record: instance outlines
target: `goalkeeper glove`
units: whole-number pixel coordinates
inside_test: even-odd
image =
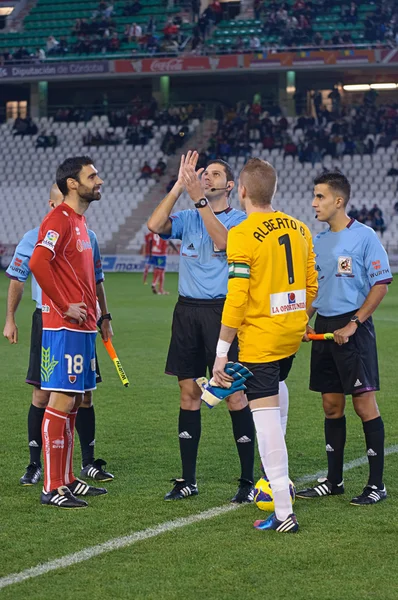
[[[226,364],[225,371],[228,374],[233,378],[233,382],[229,384],[229,387],[222,387],[215,385],[213,377],[209,382],[206,377],[198,378],[195,381],[202,391],[201,398],[210,409],[216,406],[223,400],[236,392],[246,390],[245,382],[248,377],[252,376],[252,373],[245,367],[239,363],[234,363],[230,362]]]
[[[245,380],[253,376],[253,373],[247,368],[240,363],[238,362],[234,363],[232,362],[228,362],[225,367],[225,372],[236,380],[235,375],[242,376]]]

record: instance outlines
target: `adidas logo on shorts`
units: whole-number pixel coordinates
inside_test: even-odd
[[[329,444],[327,444],[326,447],[326,452],[334,452],[334,448]]]
[[[179,438],[184,439],[192,439],[192,436],[186,431],[184,431],[179,434]]]

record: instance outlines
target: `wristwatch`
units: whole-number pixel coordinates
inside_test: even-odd
[[[111,321],[112,319],[112,317],[110,313],[108,313],[106,314],[101,316],[97,323],[97,326],[100,327],[101,327],[101,325],[104,320],[108,320]]]
[[[356,323],[357,327],[358,327],[362,324],[357,315],[354,315],[350,320],[350,322],[352,322]]]
[[[203,208],[208,205],[208,201],[207,198],[203,197],[196,203],[195,202],[195,206],[198,210],[199,209]]]

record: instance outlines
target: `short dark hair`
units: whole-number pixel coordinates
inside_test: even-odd
[[[235,181],[234,176],[232,169],[229,164],[225,161],[221,159],[216,159],[212,160],[207,163],[207,167],[208,167],[212,164],[217,164],[221,165],[224,169],[226,174],[227,180],[228,181]]]
[[[254,206],[266,206],[270,205],[275,194],[277,185],[277,174],[273,166],[267,161],[257,158],[250,158],[240,173],[240,179],[241,183],[246,189],[251,201]]]
[[[336,192],[342,196],[344,200],[344,206],[346,206],[350,198],[351,188],[350,184],[346,176],[342,172],[335,170],[337,171],[328,171],[324,172],[320,175],[314,179],[314,186],[321,184],[325,184],[329,186],[335,192]]]
[[[93,160],[88,156],[77,156],[68,158],[57,168],[56,177],[56,182],[61,193],[65,196],[68,194],[67,179],[71,178],[76,180],[80,183],[79,175],[81,171],[84,166],[93,164]]]

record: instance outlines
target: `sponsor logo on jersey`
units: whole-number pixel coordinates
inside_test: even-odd
[[[57,439],[53,441],[52,448],[55,449],[63,449],[64,447],[64,439]]]
[[[80,235],[80,231],[79,227],[76,226],[75,229],[77,235]]]
[[[56,244],[60,234],[53,230],[48,230],[41,244],[45,247],[49,248],[50,250],[54,250]]]
[[[373,261],[372,263],[372,267],[376,270],[381,269],[381,264],[380,260],[376,260],[378,261]]]
[[[90,250],[91,248],[91,244],[90,242],[85,240],[77,239],[76,243],[76,247],[79,252],[83,252],[85,250]]]
[[[50,313],[50,306],[46,304],[45,303],[42,307],[42,313]]]
[[[271,316],[288,313],[289,312],[302,311],[306,311],[306,290],[304,289],[288,292],[283,292],[270,295],[271,309]]]
[[[347,274],[351,275],[352,273],[352,257],[348,256],[339,256],[338,259],[338,273],[343,274]]]
[[[21,259],[17,258],[15,258],[14,264],[16,267],[20,267],[21,266],[23,261]]]

